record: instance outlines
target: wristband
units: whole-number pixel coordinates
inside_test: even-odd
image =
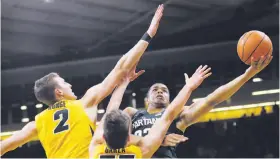
[[[147,32],[142,36],[141,40],[147,41],[149,44],[150,42],[152,39],[152,38]]]

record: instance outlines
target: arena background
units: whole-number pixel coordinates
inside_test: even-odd
[[[206,158],[211,157],[222,157],[245,158],[250,157],[267,158],[279,157],[279,0],[273,0],[70,0],[1,0],[1,7],[1,54],[1,141],[16,131],[21,129],[26,122],[33,120],[35,115],[47,107],[37,102],[33,94],[33,84],[36,79],[50,72],[57,72],[73,85],[74,93],[80,96],[91,86],[103,80],[120,57],[130,49],[140,38],[147,28],[157,5],[161,3],[165,3],[165,12],[158,33],[151,43],[140,63],[139,67],[147,72],[129,86],[124,97],[121,109],[127,106],[145,109],[144,98],[149,87],[156,82],[163,82],[169,87],[172,98],[176,95],[184,83],[184,73],[192,74],[200,64],[206,64],[212,67],[213,75],[202,84],[192,95],[187,104],[212,92],[219,86],[228,82],[244,72],[247,66],[239,60],[236,50],[237,41],[242,34],[250,30],[259,30],[265,32],[271,39],[273,43],[273,60],[269,66],[246,85],[230,99],[216,107],[217,109],[202,118],[201,122],[190,127],[184,133],[190,140],[178,146],[178,157]],[[45,154],[39,142],[35,140],[1,157],[22,158],[44,158]],[[98,120],[103,116],[109,96],[98,107]]]

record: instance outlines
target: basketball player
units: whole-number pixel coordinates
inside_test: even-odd
[[[270,55],[266,57],[261,57],[259,61],[255,61],[255,60],[251,58],[252,64],[243,74],[232,81],[220,87],[203,99],[196,102],[189,106],[185,106],[183,110],[180,114],[174,121],[171,125],[169,129],[167,134],[172,133],[183,135],[186,128],[193,124],[197,122],[199,118],[209,112],[215,106],[231,97],[234,94],[249,80],[258,73],[266,67],[270,62],[272,58]],[[148,109],[138,111],[134,108],[129,107],[124,110],[131,116],[132,120],[132,134],[140,136],[146,136],[156,120],[161,117],[166,110],[169,103],[169,99],[170,97],[168,88],[164,84],[156,83],[149,89],[148,94]],[[158,151],[154,154],[153,158],[176,158],[176,145],[182,141],[173,137],[172,139],[169,139],[168,145],[164,145],[160,147]]]
[[[14,134],[8,139],[1,142],[1,155],[16,148],[21,145],[25,144],[33,138],[38,136],[48,158],[89,158],[88,149],[95,128],[95,124],[90,120],[89,116],[95,115],[97,112],[86,114],[86,113],[90,107],[98,105],[104,98],[108,96],[119,83],[123,77],[127,74],[140,59],[152,38],[156,34],[163,12],[163,5],[160,5],[157,10],[152,20],[149,28],[138,43],[120,59],[114,68],[104,80],[99,84],[89,88],[83,97],[78,100],[71,88],[72,86],[56,73],[51,73],[43,77],[35,82],[34,91],[37,100],[49,106],[48,108],[36,116],[34,121],[29,122],[23,129]]]
[[[131,118],[125,113],[118,109],[120,102],[117,102],[117,104],[110,104],[108,105],[106,113],[102,119],[95,133],[89,148],[90,158],[124,158],[150,158],[158,148],[162,142],[165,135],[169,127],[172,122],[179,114],[182,110],[192,91],[196,89],[203,81],[203,80],[211,75],[210,70],[211,69],[206,66],[198,68],[190,79],[187,78],[188,81],[176,97],[170,104],[159,120],[153,125],[148,135],[144,137],[139,137],[130,135],[131,130]],[[123,94],[119,94],[119,99],[115,93],[115,100],[119,101]]]

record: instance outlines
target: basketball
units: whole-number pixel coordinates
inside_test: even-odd
[[[238,42],[237,46],[237,50],[239,58],[246,64],[249,65],[251,64],[251,57],[254,57],[255,60],[258,60],[261,56],[265,56],[269,54],[272,54],[273,46],[272,48],[272,43],[269,37],[264,33],[260,31],[254,30],[247,32],[241,36],[241,37]]]

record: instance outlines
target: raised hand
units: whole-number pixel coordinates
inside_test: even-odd
[[[271,61],[273,57],[274,56],[268,55],[266,56],[261,56],[259,60],[255,60],[252,56],[251,61],[251,65],[246,71],[247,76],[250,78],[251,78],[258,73],[264,69]]]
[[[145,70],[141,70],[137,72],[136,71],[136,67],[138,63],[138,61],[133,67],[126,75],[122,80],[121,84],[125,84],[124,83],[128,84],[128,83],[133,81],[145,72]]]
[[[147,33],[152,37],[154,37],[155,33],[156,34],[159,24],[160,21],[162,17],[164,8],[163,4],[162,4],[160,5],[159,5],[155,13],[150,25],[148,30]]]
[[[136,73],[136,64],[133,69],[128,73],[128,77],[127,77],[130,82],[134,81],[135,79],[142,75],[145,71],[146,70],[141,70]]]
[[[190,79],[186,73],[184,74],[185,76],[185,81],[188,86],[193,90],[197,88],[203,81],[205,79],[211,75],[212,73],[210,72],[211,68],[207,68],[209,67],[206,65],[202,67],[202,65],[200,65],[197,69],[195,73],[193,74],[191,78]]]

